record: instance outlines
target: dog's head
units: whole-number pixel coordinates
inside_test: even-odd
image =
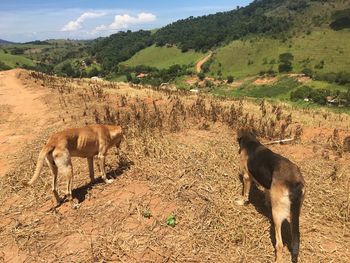
[[[241,153],[241,151],[245,146],[247,142],[252,141],[257,141],[256,137],[252,131],[250,129],[246,128],[242,128],[238,130],[237,131],[237,142],[239,145],[239,153]]]
[[[113,143],[114,144],[115,144],[118,149],[119,147],[123,137],[123,132],[121,126],[109,125],[107,126],[109,131],[110,137]]]

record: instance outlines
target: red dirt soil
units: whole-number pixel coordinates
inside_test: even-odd
[[[33,139],[38,132],[49,122],[52,117],[48,110],[48,108],[42,98],[49,93],[47,89],[35,87],[35,88],[25,86],[20,79],[21,75],[21,70],[16,69],[14,70],[6,71],[0,73],[0,150],[0,176],[3,176],[7,172],[11,165],[13,154],[20,150],[27,142]]]
[[[204,63],[208,61],[211,57],[212,55],[212,51],[210,51],[208,55],[199,61],[197,62],[196,67],[196,72],[199,73],[201,72],[201,69]]]

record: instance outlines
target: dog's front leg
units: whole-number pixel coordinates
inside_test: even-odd
[[[113,179],[108,179],[106,174],[105,167],[105,155],[99,153],[98,156],[100,167],[101,175],[102,179],[106,182],[104,183],[112,183],[113,181]]]
[[[242,199],[241,199],[235,202],[239,205],[247,205],[249,202],[249,196],[251,184],[251,180],[248,174],[246,173],[244,173],[243,176],[243,184]]]
[[[88,157],[87,159],[89,171],[90,183],[93,184],[94,182],[94,168],[93,157]]]

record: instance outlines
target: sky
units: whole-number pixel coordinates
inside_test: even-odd
[[[0,0],[0,39],[18,42],[24,42],[36,40],[57,39],[91,39],[112,34],[120,31],[146,29],[144,30],[159,28],[177,20],[193,16],[199,16],[224,11],[228,11],[234,9],[238,6],[246,6],[253,0],[217,0],[213,1],[205,0],[176,0],[171,1],[165,0],[131,0],[127,1],[113,0],[13,0]]]

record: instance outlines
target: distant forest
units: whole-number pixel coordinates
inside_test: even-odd
[[[153,34],[149,31],[141,30],[137,32],[133,32],[129,31],[116,33],[106,38],[101,38],[93,41],[90,49],[91,53],[102,66],[105,69],[109,70],[120,62],[126,60],[139,51],[153,44],[158,46],[175,45],[185,52],[190,49],[204,52],[210,49],[233,40],[241,38],[250,34],[257,34],[272,35],[278,37],[288,30],[292,25],[292,19],[286,19],[285,17],[269,16],[265,15],[266,10],[283,2],[279,0],[265,0],[263,1],[255,1],[247,7],[237,9],[232,11],[219,13],[212,15],[202,16],[196,18],[192,17],[175,22],[160,29]],[[307,8],[302,3],[302,8]]]

